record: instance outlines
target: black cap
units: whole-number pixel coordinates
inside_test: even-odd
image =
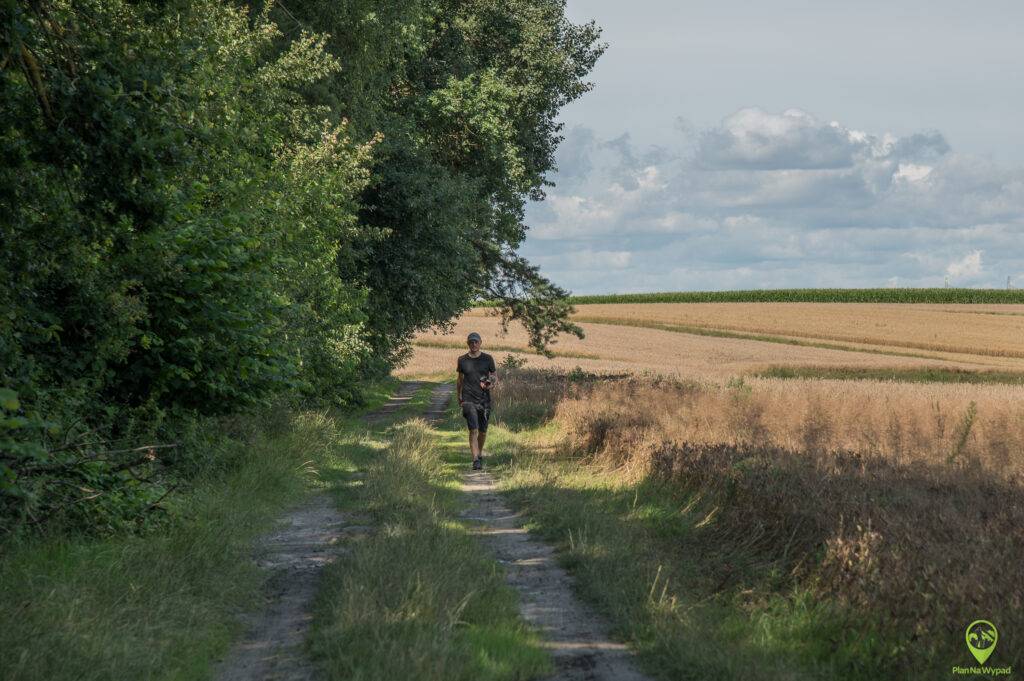
[[[481,341],[481,337],[479,333],[475,332],[470,332],[467,338],[467,342],[470,341]]]

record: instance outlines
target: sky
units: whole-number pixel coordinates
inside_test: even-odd
[[[797,287],[957,286],[1024,287],[1024,45],[1018,30],[1024,23],[1024,2],[941,0],[779,2],[568,0],[567,14],[574,23],[596,20],[609,47],[590,76],[594,89],[562,110],[563,136],[545,201],[529,204],[525,223],[531,228],[520,252],[558,284],[578,294]]]

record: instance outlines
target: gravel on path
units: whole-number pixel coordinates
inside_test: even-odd
[[[522,517],[509,509],[498,491],[494,478],[485,471],[468,471],[464,474],[463,489],[470,499],[469,506],[463,513],[463,519],[476,521],[475,534],[488,545],[505,568],[508,583],[517,590],[520,600],[520,612],[525,621],[539,631],[555,662],[556,672],[546,681],[650,681],[649,677],[638,671],[627,645],[611,640],[608,624],[595,612],[575,597],[570,575],[558,565],[552,547],[530,536],[524,527]]]
[[[316,669],[303,649],[312,619],[311,611],[323,568],[337,558],[344,550],[340,545],[347,533],[366,531],[365,526],[356,519],[338,510],[328,494],[320,492],[280,519],[278,529],[257,541],[256,564],[272,573],[264,591],[265,606],[258,612],[247,617],[247,633],[217,666],[213,677],[219,681],[311,681],[317,678]],[[387,404],[363,418],[368,425],[378,423],[407,404],[421,386],[422,382],[402,382]]]

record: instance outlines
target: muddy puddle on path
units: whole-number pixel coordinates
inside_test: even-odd
[[[219,681],[310,681],[319,677],[315,667],[305,654],[304,645],[312,619],[311,611],[323,568],[337,558],[344,550],[340,545],[348,534],[367,531],[363,520],[338,511],[327,492],[314,496],[281,518],[276,531],[259,539],[256,548],[256,563],[271,573],[264,591],[265,604],[260,611],[246,618],[246,635],[217,667],[213,677]],[[400,385],[391,399],[379,409],[364,417],[367,424],[376,424],[408,404],[423,382],[405,382]],[[432,420],[442,417],[452,386],[436,387],[423,416]]]
[[[556,672],[546,681],[649,681],[649,677],[639,672],[627,647],[610,639],[607,623],[574,596],[570,575],[558,565],[552,548],[529,535],[522,525],[522,518],[510,510],[497,490],[494,478],[485,471],[466,471],[462,487],[470,501],[461,517],[475,523],[475,533],[493,552],[506,571],[508,583],[519,592],[521,616],[542,635],[556,665]]]

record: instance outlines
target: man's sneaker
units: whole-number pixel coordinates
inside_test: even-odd
[[[478,469],[482,470],[484,466],[484,458],[482,453],[478,459]]]
[[[480,459],[474,459],[472,463],[472,469],[475,470],[481,470],[482,468],[482,463]]]

